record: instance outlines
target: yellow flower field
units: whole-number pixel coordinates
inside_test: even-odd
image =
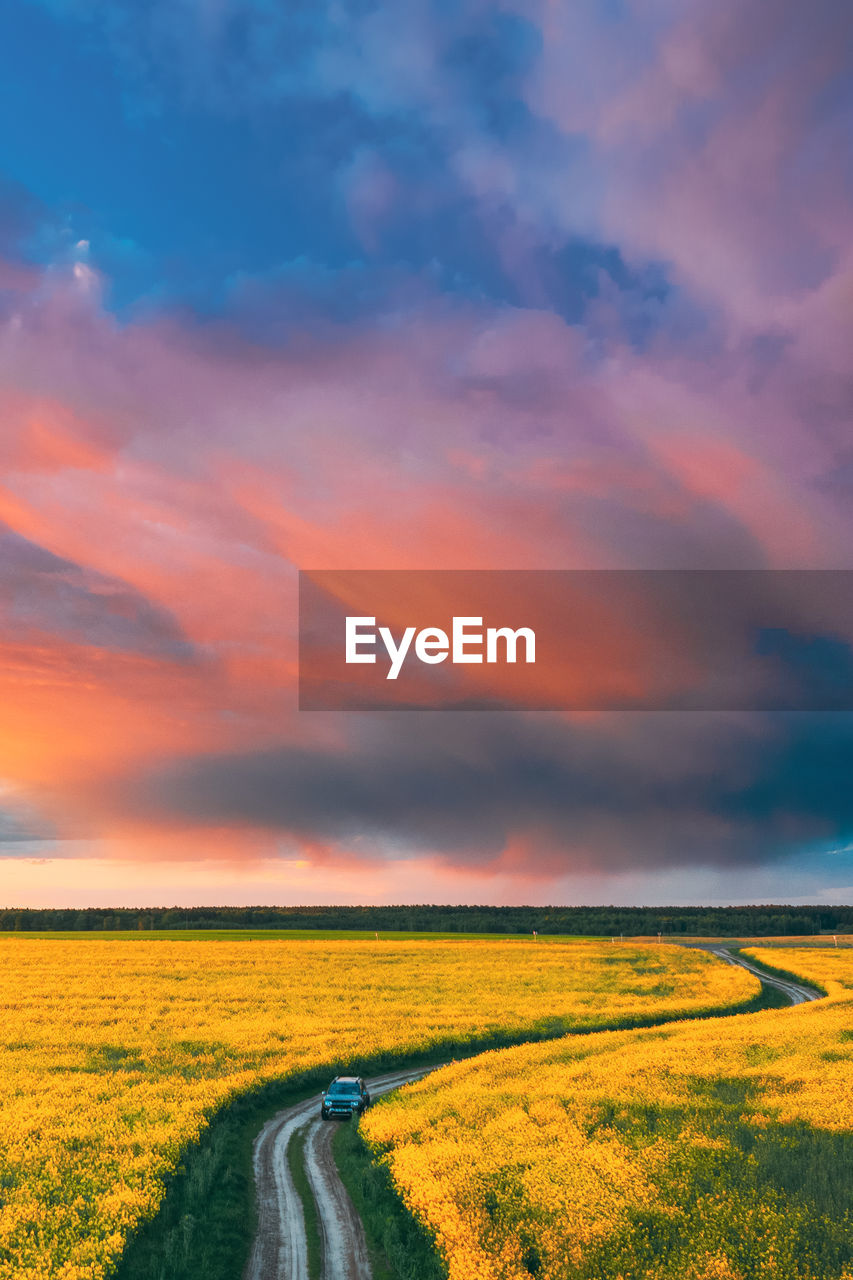
[[[545,1034],[573,1027],[586,1029],[747,1002],[758,985],[745,974],[684,949],[573,942],[489,941],[416,942],[243,940],[186,942],[7,939],[0,941],[0,1272],[4,1280],[98,1280],[109,1275],[136,1223],[154,1213],[163,1193],[163,1180],[220,1104],[262,1082],[320,1068],[363,1066],[384,1052],[401,1054],[511,1033]]]
[[[632,1280],[818,1280],[853,1276],[853,951],[755,950],[754,957],[821,984],[830,995],[816,1004],[637,1031],[596,1034],[495,1051],[450,1066],[382,1102],[362,1120],[362,1131],[376,1154],[384,1160],[405,1203],[430,1230],[446,1260],[451,1280]]]
[[[853,991],[853,948],[846,946],[839,948],[828,946],[818,948],[768,947],[757,947],[745,949],[743,954],[756,960],[766,966],[790,973],[804,981],[812,983],[829,994],[842,996]]]

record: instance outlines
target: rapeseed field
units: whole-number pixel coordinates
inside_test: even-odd
[[[263,1083],[319,1069],[361,1068],[381,1058],[519,1034],[542,1035],[739,1005],[752,997],[757,986],[746,974],[682,949],[575,942],[490,941],[414,942],[241,940],[237,941],[45,940],[20,938],[0,941],[0,1273],[4,1280],[101,1280],[111,1274],[131,1232],[158,1209],[166,1178],[219,1107]]]
[[[452,1065],[382,1102],[361,1123],[374,1155],[386,1163],[400,1196],[436,1239],[452,1280],[669,1280],[822,1280],[853,1277],[853,951],[758,949],[753,957],[821,985],[828,997],[817,1003],[737,1017],[679,1023],[648,1030],[597,1034],[495,1051]]]

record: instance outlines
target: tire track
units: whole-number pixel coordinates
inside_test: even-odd
[[[767,973],[745,958],[732,954],[727,948],[711,946],[707,949],[717,957],[733,965],[741,967],[760,979],[763,984],[778,989],[784,993],[792,1005],[797,1005],[822,998],[822,993],[812,988],[789,979],[784,979]]]
[[[319,1099],[315,1097],[280,1112],[265,1124],[254,1144],[253,1161],[257,1200],[258,1224],[252,1249],[242,1280],[308,1280],[307,1240],[302,1205],[287,1163],[287,1146],[296,1132],[307,1127],[305,1150],[306,1170],[316,1202],[324,1248],[323,1280],[371,1280],[372,1275],[362,1224],[337,1173],[330,1147],[336,1123],[318,1120]],[[367,1081],[370,1094],[374,1098],[428,1073],[436,1067],[387,1074]]]
[[[335,1130],[331,1123],[315,1120],[309,1127],[305,1145],[305,1166],[308,1180],[318,1208],[323,1244],[323,1280],[373,1280],[363,1225],[337,1173],[331,1146]]]
[[[264,1125],[254,1145],[253,1162],[257,1199],[258,1225],[251,1255],[244,1273],[245,1280],[308,1280],[307,1243],[302,1206],[287,1163],[287,1146],[294,1133],[313,1119],[317,1104],[311,1100],[279,1113]]]

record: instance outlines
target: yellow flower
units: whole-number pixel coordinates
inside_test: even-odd
[[[437,1045],[474,1043],[503,1034],[517,1036],[596,1027],[745,1003],[758,985],[743,972],[681,948],[519,940],[418,942],[237,940],[232,941],[56,940],[17,937],[0,944],[0,1280],[99,1280],[110,1275],[129,1235],[158,1209],[166,1179],[221,1105],[263,1083],[320,1067],[365,1066],[385,1052],[399,1057]],[[559,1098],[546,1093],[532,1101],[521,1095],[510,1124],[471,1091],[460,1098],[460,1118],[436,1116],[437,1166],[432,1170],[413,1146],[408,1180],[425,1219],[440,1205],[437,1227],[460,1280],[501,1275],[518,1254],[510,1247],[487,1264],[453,1195],[459,1179],[482,1199],[490,1175],[465,1132],[464,1114],[482,1116],[491,1123],[485,1138],[510,1149],[520,1192],[571,1212],[579,1235],[591,1230],[572,1204],[589,1180],[602,1214],[614,1215],[627,1194],[640,1204],[648,1194],[646,1176],[634,1174],[615,1144],[603,1146],[583,1176],[553,1143],[583,1141]],[[535,1165],[545,1151],[560,1159],[549,1174]],[[529,1151],[516,1137],[527,1124],[537,1136]],[[503,1058],[488,1054],[498,1071]]]

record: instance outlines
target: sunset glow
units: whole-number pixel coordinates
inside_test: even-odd
[[[298,569],[853,568],[853,461],[849,361],[853,346],[849,8],[836,0],[776,4],[772,24],[759,0],[638,5],[512,3],[501,6],[316,7],[303,17],[258,3],[21,3],[0,64],[17,130],[0,157],[0,893],[4,905],[224,903],[836,900],[853,892],[853,721],[850,714],[298,712],[296,577]],[[655,618],[605,619],[588,664],[617,670],[628,626],[656,661]]]

